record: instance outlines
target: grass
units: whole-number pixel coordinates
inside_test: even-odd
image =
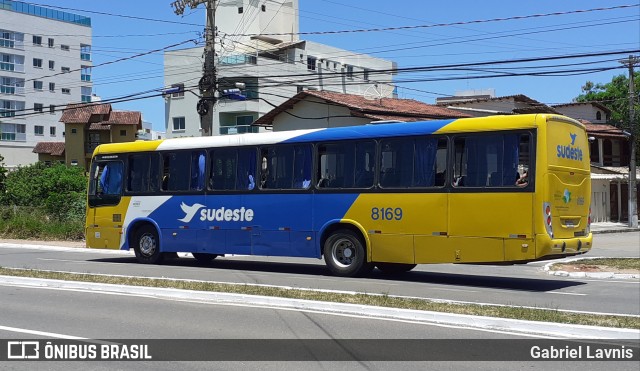
[[[136,277],[129,277],[59,272],[24,269],[13,269],[0,267],[0,275],[99,283],[164,288],[170,288],[199,291],[233,293],[279,297],[297,299],[387,307],[494,317],[525,320],[633,329],[640,329],[640,316],[621,316],[574,313],[555,310],[506,306],[497,306],[470,304],[444,303],[415,298],[404,298],[385,295],[363,294],[365,293],[352,294],[248,285],[215,283],[208,282]]]
[[[48,215],[40,208],[22,208],[2,207],[0,210],[0,238],[25,239],[56,240],[82,240],[84,237],[84,218],[75,220],[59,220]]]
[[[596,269],[612,271],[629,270],[637,270],[640,274],[640,258],[596,258],[592,259],[583,259],[575,261],[558,263],[551,266],[552,270],[560,269],[565,266],[571,266],[577,269]]]

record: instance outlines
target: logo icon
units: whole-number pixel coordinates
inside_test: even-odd
[[[8,341],[7,344],[7,359],[39,359],[39,341]]]
[[[575,141],[577,137],[577,134],[571,133],[570,134],[571,140],[571,144],[572,146],[575,145]]]
[[[183,201],[180,206],[183,212],[186,214],[184,218],[177,220],[187,223],[189,223],[193,218],[198,211],[205,206],[197,203],[191,206],[186,205]]]
[[[571,192],[567,189],[565,189],[562,198],[566,205],[567,204],[571,201]]]

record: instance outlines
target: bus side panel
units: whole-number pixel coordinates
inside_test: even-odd
[[[529,245],[524,248],[520,242],[513,243],[512,240],[533,239],[533,193],[527,192],[500,192],[466,193],[449,193],[449,242],[457,246],[454,253],[456,261],[467,262],[479,261],[494,262],[508,260],[526,260],[535,249],[533,245]],[[485,256],[473,245],[484,246]]]
[[[418,244],[414,241],[414,236],[423,234],[440,235],[447,232],[447,193],[386,193],[384,194],[361,194],[346,215],[346,218],[359,221],[368,233],[371,244],[372,261],[381,262],[416,263],[426,250],[435,248],[432,245]]]

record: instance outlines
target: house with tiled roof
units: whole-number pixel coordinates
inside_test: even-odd
[[[67,164],[81,166],[87,170],[94,149],[101,144],[135,141],[138,130],[142,129],[142,113],[135,111],[115,111],[109,103],[91,103],[89,104],[70,104],[64,110],[60,119],[65,126],[65,142],[38,143],[32,152],[38,153],[38,160],[48,162],[60,161]]]
[[[545,113],[560,114],[554,108],[547,105],[522,94],[498,97],[479,97],[479,98],[463,96],[457,97],[436,98],[436,105],[465,113],[475,117],[481,117],[495,115],[529,114],[534,113]]]
[[[450,119],[466,117],[471,117],[464,113],[410,99],[384,98],[368,99],[361,95],[347,94],[325,91],[317,91],[309,90],[300,92],[255,121],[252,125],[271,127],[276,131],[361,125],[382,121],[403,122],[408,122],[441,119]]]
[[[563,115],[579,120],[586,120],[594,124],[606,124],[609,122],[611,115],[611,110],[600,103],[596,102],[573,102],[563,104],[551,105],[554,109]]]
[[[629,169],[630,159],[630,149],[629,134],[622,129],[609,124],[600,123],[596,124],[584,119],[579,119],[585,126],[589,137],[592,187],[592,219],[596,222],[610,221],[621,222],[628,222]],[[636,182],[638,199],[640,199],[640,177],[636,176]]]

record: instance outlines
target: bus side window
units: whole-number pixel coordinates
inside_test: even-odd
[[[530,134],[514,133],[504,133],[502,134],[472,134],[465,137],[455,138],[454,177],[454,187],[516,187],[519,177],[529,168]]]

